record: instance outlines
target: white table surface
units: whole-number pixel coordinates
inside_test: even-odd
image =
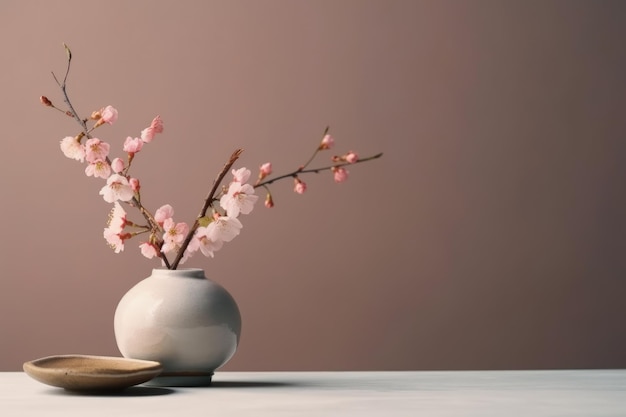
[[[568,371],[502,371],[372,372],[217,372],[212,387],[194,388],[160,388],[137,386],[115,395],[79,395],[39,383],[21,372],[0,372],[0,417],[41,416],[51,417],[94,416],[120,417],[125,416],[273,416],[386,416],[461,416],[502,417],[573,416],[590,417],[597,416],[626,417],[626,370],[572,370]]]

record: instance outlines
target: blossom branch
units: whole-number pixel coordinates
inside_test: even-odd
[[[240,156],[244,149],[235,150],[214,181],[213,185],[206,198],[198,216],[186,236],[178,252],[176,257],[168,269],[176,269],[183,257],[185,251],[189,245],[197,228],[200,226],[200,219],[206,216],[209,208],[213,205],[214,197],[224,178]]]
[[[87,118],[81,118],[73,106],[67,92],[67,81],[71,67],[72,53],[64,43],[67,56],[67,66],[62,81],[51,73],[62,92],[68,110],[59,109],[45,96],[40,97],[41,103],[64,113],[78,122],[82,130],[77,136],[67,136],[60,141],[61,149],[66,157],[83,162],[87,160],[86,175],[106,179],[107,184],[99,191],[105,201],[114,204],[103,236],[117,254],[124,249],[124,241],[138,235],[149,233],[149,239],[139,245],[142,255],[148,258],[159,257],[167,269],[174,270],[196,251],[200,251],[206,256],[213,257],[213,253],[240,233],[243,224],[236,218],[241,214],[249,214],[258,198],[254,190],[262,186],[267,192],[265,207],[274,206],[269,185],[286,178],[292,177],[295,183],[294,192],[301,194],[306,191],[306,185],[299,177],[304,174],[332,170],[335,182],[344,182],[349,172],[342,167],[381,158],[382,153],[360,159],[353,150],[343,155],[331,157],[332,165],[315,168],[309,168],[320,151],[330,149],[335,143],[326,126],[322,139],[306,163],[289,173],[271,178],[271,162],[264,163],[259,168],[259,175],[254,185],[247,183],[251,173],[247,168],[231,169],[242,153],[242,149],[235,150],[217,175],[192,226],[184,222],[173,222],[174,209],[168,204],[163,205],[153,214],[142,205],[139,180],[128,175],[136,153],[140,151],[144,144],[151,142],[156,134],[163,132],[163,124],[160,116],[156,116],[148,127],[142,130],[139,137],[128,137],[122,147],[128,158],[125,164],[121,158],[109,159],[110,144],[90,135],[94,130],[106,123],[113,124],[119,115],[116,109],[109,105],[94,112]],[[121,202],[137,209],[146,221],[146,226],[128,221]],[[222,184],[230,170],[234,177],[228,186]],[[173,252],[173,262],[168,261],[167,255]],[[124,230],[127,226],[137,229],[133,231]],[[87,143],[81,143],[84,137]]]
[[[378,153],[378,154],[365,158],[361,158],[357,161],[352,163],[348,162],[339,163],[328,166],[317,168],[305,169],[299,168],[296,170],[287,174],[286,174],[260,182],[254,185],[254,188],[264,187],[273,183],[279,180],[290,177],[295,177],[299,174],[310,173],[317,173],[335,168],[349,165],[353,165],[364,162],[380,158],[384,153]]]
[[[71,66],[72,55],[71,51],[67,45],[63,44],[68,58],[66,70],[63,81],[61,83],[52,71],[52,75],[62,92],[65,102],[69,109],[66,114],[71,116],[78,122],[82,129],[82,135],[88,139],[92,138],[91,133],[93,129],[89,129],[87,125],[87,119],[82,119],[73,106],[67,92],[67,80]],[[163,231],[161,227],[150,212],[144,207],[136,196],[133,196],[131,200],[127,203],[137,208],[153,230],[161,232]],[[165,255],[159,251],[159,255],[168,269],[170,268],[169,262]],[[160,249],[163,244],[163,240],[158,240],[157,245]],[[112,161],[106,156],[106,161],[110,166]],[[56,108],[52,105],[51,107]]]

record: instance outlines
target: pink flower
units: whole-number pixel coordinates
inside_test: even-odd
[[[97,160],[92,162],[87,165],[85,169],[85,173],[87,176],[91,176],[107,179],[111,173],[111,168],[107,162],[103,160]]]
[[[126,233],[118,232],[110,228],[104,228],[103,236],[111,248],[114,249],[115,253],[121,253],[124,249],[124,241],[132,237],[131,233]]]
[[[306,190],[307,187],[305,182],[301,181],[300,179],[296,177],[294,180],[295,185],[294,188],[294,192],[298,193],[299,194],[303,194]]]
[[[155,134],[163,132],[163,123],[160,116],[156,116],[152,121],[150,126],[141,131],[141,141],[148,143],[153,140]]]
[[[179,248],[189,230],[189,228],[187,224],[183,222],[175,223],[171,217],[165,220],[163,225],[164,231],[163,237],[164,243],[161,249],[163,253],[167,253],[171,251]]]
[[[345,182],[343,181],[347,180],[349,172],[344,168],[342,167],[334,167],[333,166],[332,171],[334,174],[334,179],[336,183]]]
[[[129,136],[126,139],[123,146],[123,150],[128,153],[134,154],[140,151],[142,147],[144,142],[139,138],[133,138]]]
[[[351,151],[350,151],[344,157],[346,161],[352,164],[352,163],[356,163],[358,160],[358,156],[355,152]]]
[[[109,215],[107,226],[104,230],[103,235],[110,246],[114,249],[116,253],[123,251],[124,247],[124,241],[132,236],[128,233],[122,233],[127,223],[126,213],[122,207],[118,202],[114,202],[114,206]]]
[[[145,242],[141,244],[140,243],[139,247],[141,251],[142,255],[149,259],[152,259],[153,257],[158,256],[158,248],[154,245],[148,242]]]
[[[109,105],[100,111],[101,116],[101,120],[106,123],[112,124],[116,122],[118,117],[118,110],[113,107]]]
[[[85,158],[86,151],[85,146],[80,143],[76,138],[71,136],[67,136],[60,141],[60,146],[62,151],[66,157],[83,162]]]
[[[134,193],[126,177],[118,174],[113,174],[107,178],[107,184],[100,190],[99,194],[102,195],[104,200],[110,203],[112,203],[118,200],[123,201],[129,201],[134,197]]]
[[[140,137],[143,142],[148,143],[152,141],[154,137],[155,134],[153,129],[149,127],[144,129],[141,132]]]
[[[139,192],[140,188],[140,183],[138,179],[136,178],[130,178],[129,180],[129,184],[134,192],[136,193]]]
[[[87,161],[92,163],[98,160],[106,160],[109,153],[110,145],[96,138],[91,139],[87,140],[85,145],[86,153],[85,157]]]
[[[334,139],[331,135],[327,134],[323,137],[323,138],[320,144],[319,149],[320,150],[325,150],[330,149],[333,147],[334,143]]]
[[[241,183],[243,183],[247,182],[251,174],[251,171],[246,168],[241,168],[236,170],[234,169],[233,168],[231,172],[233,176],[233,181]]]
[[[157,209],[154,216],[155,219],[160,226],[163,226],[165,220],[170,219],[173,217],[174,211],[171,205],[167,204],[166,204]]]
[[[236,218],[228,216],[219,216],[207,226],[207,237],[214,242],[220,241],[229,242],[240,233],[242,226],[241,222]]]
[[[259,173],[259,178],[258,176],[259,181],[263,179],[272,173],[272,166],[270,162],[267,162],[260,166]]]
[[[193,239],[189,246],[189,250],[195,251],[199,249],[205,256],[210,257],[214,257],[214,252],[222,248],[223,244],[222,240],[215,241],[210,238],[208,234],[208,227],[199,227],[196,231]]]
[[[239,213],[248,214],[253,210],[255,202],[258,200],[258,196],[254,195],[255,189],[249,184],[243,184],[239,182],[232,182],[229,187],[227,194],[223,195],[220,200],[220,205],[227,213],[231,217],[238,217]]]
[[[111,163],[111,168],[113,171],[113,172],[118,174],[124,170],[124,162],[123,160],[119,158],[115,158]]]
[[[274,204],[273,199],[270,193],[268,192],[265,199],[264,204],[266,208],[270,208],[274,207]]]
[[[108,221],[107,223],[108,227],[107,228],[117,233],[121,233],[127,224],[127,214],[119,202],[116,201],[109,215]]]

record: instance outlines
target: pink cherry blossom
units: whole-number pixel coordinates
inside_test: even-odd
[[[152,121],[150,126],[141,131],[141,140],[146,143],[148,143],[152,141],[156,133],[163,133],[163,123],[160,116],[156,116]]]
[[[107,223],[108,227],[107,228],[117,233],[122,232],[128,222],[127,219],[127,214],[119,202],[116,201],[109,215],[108,221]]]
[[[139,192],[140,188],[140,183],[138,179],[136,178],[130,178],[129,180],[129,184],[134,192],[136,193]]]
[[[348,177],[349,171],[342,167],[334,167],[333,166],[332,171],[334,175],[334,179],[336,183],[344,182]]]
[[[77,138],[71,136],[67,136],[60,141],[60,145],[61,149],[65,156],[71,159],[77,160],[81,162],[84,162],[86,151],[85,146],[78,141]]]
[[[113,107],[109,105],[100,111],[101,116],[101,120],[106,123],[112,124],[116,122],[118,117],[118,110]]]
[[[111,163],[111,168],[113,172],[118,174],[123,171],[125,167],[124,165],[124,161],[120,158],[115,158]]]
[[[141,132],[140,137],[143,142],[148,143],[152,141],[154,137],[155,134],[153,129],[149,127],[144,129]]]
[[[199,227],[196,231],[193,239],[189,246],[190,250],[200,250],[205,256],[210,257],[214,257],[214,252],[215,252],[222,248],[223,244],[222,240],[215,241],[210,238],[208,234],[208,227]]]
[[[144,143],[144,141],[139,138],[133,138],[129,136],[128,136],[125,141],[123,146],[123,150],[128,153],[134,154],[140,151]]]
[[[358,160],[358,156],[355,152],[351,151],[350,151],[344,157],[346,161],[352,164],[352,163],[356,163]]]
[[[239,182],[232,182],[229,187],[227,194],[223,195],[220,200],[220,205],[227,213],[231,217],[238,217],[239,213],[248,214],[253,210],[255,204],[258,199],[258,196],[254,195],[255,189],[249,184],[243,184]]]
[[[89,163],[85,169],[85,174],[88,176],[93,176],[99,178],[107,179],[111,173],[111,168],[107,162],[103,160],[98,160]]]
[[[109,144],[100,140],[101,139],[93,138],[87,140],[85,144],[86,153],[85,157],[88,162],[94,162],[97,160],[106,160],[109,153],[110,148]]]
[[[105,229],[103,235],[103,236],[111,248],[114,249],[115,253],[120,253],[124,248],[124,242],[118,233],[109,229]]]
[[[113,174],[107,178],[107,184],[100,190],[99,194],[102,195],[104,200],[110,203],[112,203],[118,200],[123,201],[130,201],[134,196],[134,192],[130,186],[127,178],[118,174]]]
[[[207,226],[207,237],[214,242],[220,241],[229,242],[240,233],[241,228],[243,227],[240,221],[236,218],[228,216],[219,216]]]
[[[323,138],[320,144],[319,149],[319,150],[323,150],[330,149],[333,147],[334,143],[334,139],[331,135],[327,134],[323,137]]]
[[[269,192],[266,196],[264,203],[264,204],[266,208],[270,208],[274,207],[274,204],[273,199],[270,193]]]
[[[174,210],[171,205],[167,204],[166,204],[157,209],[154,216],[155,219],[160,226],[163,226],[165,220],[172,218],[174,213]]]
[[[142,255],[149,259],[151,259],[158,255],[159,250],[158,249],[155,245],[148,242],[145,242],[139,245],[139,247]]]
[[[108,228],[104,230],[103,235],[107,242],[116,253],[121,253],[124,249],[124,244],[125,240],[129,239],[132,235],[128,233],[120,233]]]
[[[244,167],[243,168],[237,169],[238,170],[232,169],[233,180],[234,182],[245,183],[247,182],[251,174],[251,171]]]
[[[306,190],[307,187],[305,182],[301,181],[299,178],[295,178],[294,181],[294,192],[298,193],[299,194],[303,194]]]
[[[172,218],[169,218],[164,221],[163,227],[164,229],[163,239],[164,243],[161,249],[163,253],[167,253],[175,249],[179,248],[189,230],[189,228],[187,224],[183,222],[175,223]]]

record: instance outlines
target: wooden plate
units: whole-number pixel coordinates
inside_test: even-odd
[[[158,362],[129,359],[116,357],[81,355],[62,355],[58,356],[50,356],[23,363],[23,370],[32,378],[45,384],[74,391],[110,391],[121,390],[131,386],[147,382],[162,372],[162,365]]]

